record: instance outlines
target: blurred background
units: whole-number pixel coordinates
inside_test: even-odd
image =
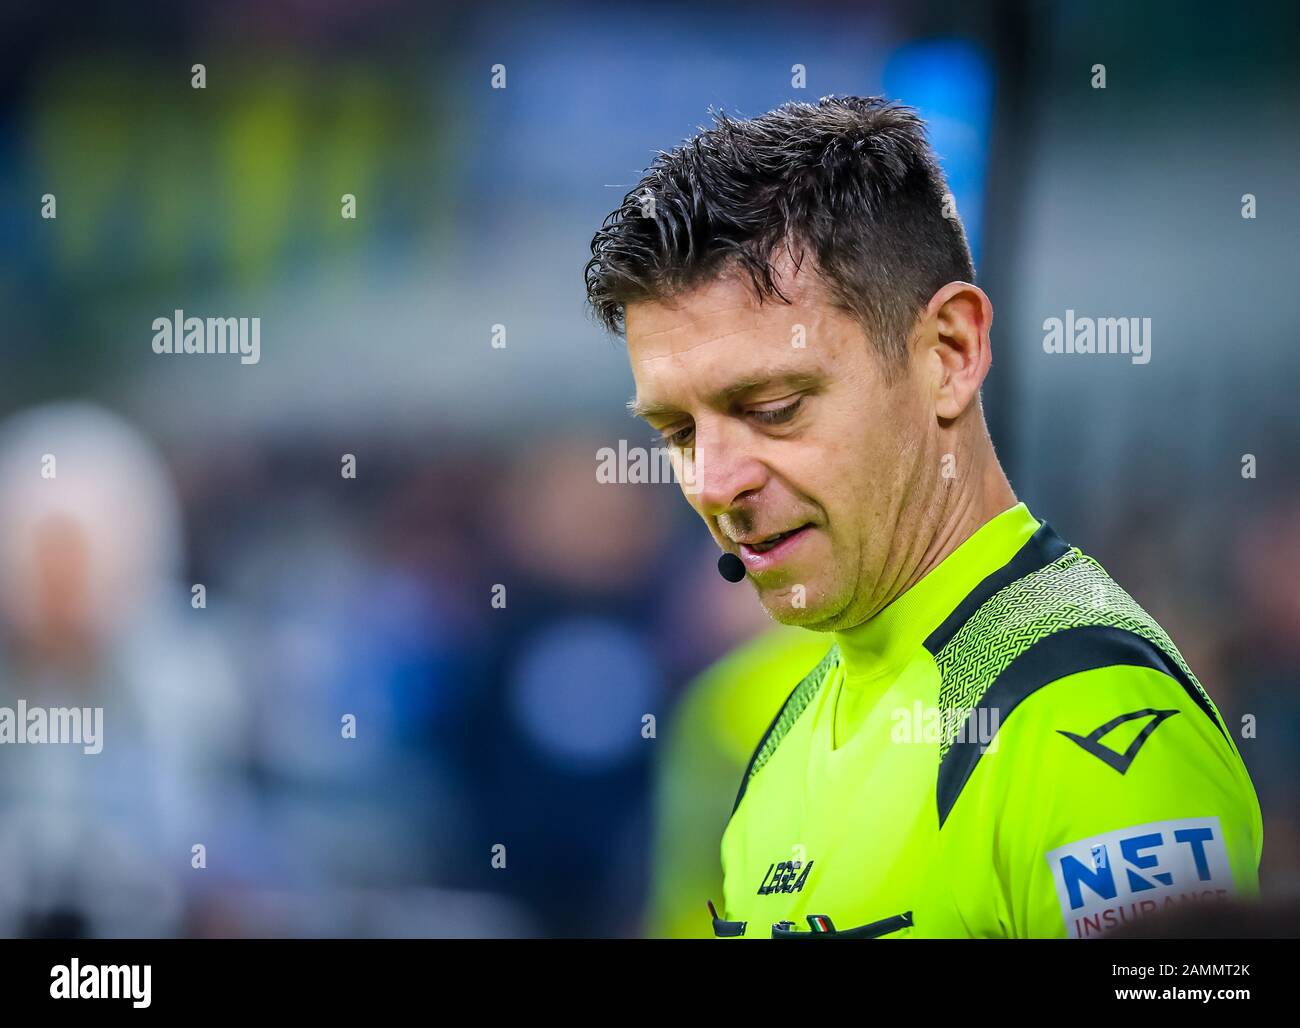
[[[1293,57],[1299,14],[1286,4],[844,3],[457,5],[385,0],[241,0],[198,6],[151,0],[129,5],[6,5],[0,23],[0,703],[103,706],[105,747],[93,758],[74,747],[0,746],[0,935],[709,936],[705,898],[721,899],[718,841],[746,762],[781,699],[830,644],[824,636],[772,628],[747,589],[730,589],[713,571],[716,549],[672,484],[598,483],[597,450],[653,443],[623,407],[633,388],[623,349],[585,318],[582,273],[592,233],[654,155],[708,122],[711,106],[742,116],[831,93],[886,94],[915,106],[928,121],[996,314],[986,412],[1013,485],[1032,510],[1100,561],[1168,629],[1230,724],[1253,715],[1258,734],[1238,741],[1265,810],[1264,892],[1300,889],[1300,421],[1293,411],[1300,361],[1289,277],[1300,220],[1300,66]],[[1042,322],[1066,313],[1152,318],[1152,361],[1045,355]],[[152,320],[186,314],[261,318],[261,360],[154,354]],[[778,661],[789,684],[759,696],[749,674]],[[58,488],[38,477],[45,453],[58,454]]]

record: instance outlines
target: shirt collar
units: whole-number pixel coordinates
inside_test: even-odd
[[[1038,529],[1039,523],[1021,502],[986,522],[911,588],[870,619],[850,629],[833,633],[849,679],[871,678],[898,669],[979,583],[1010,561]]]

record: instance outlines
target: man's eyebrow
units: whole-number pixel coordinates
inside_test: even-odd
[[[779,370],[729,384],[712,399],[715,405],[724,407],[746,394],[765,388],[776,386],[797,390],[806,390],[820,385],[824,379],[821,375],[804,370],[794,371],[783,371]],[[634,397],[627,402],[627,408],[634,417],[644,418],[681,414],[680,409],[671,404],[655,402],[643,402]]]
[[[804,370],[777,370],[728,385],[717,398],[724,403],[732,401],[748,393],[774,386],[779,386],[793,390],[803,390],[812,388],[821,384],[823,380],[822,375]]]
[[[658,403],[654,402],[643,403],[633,396],[626,404],[628,410],[633,417],[644,419],[652,417],[681,413],[678,409],[669,404]]]

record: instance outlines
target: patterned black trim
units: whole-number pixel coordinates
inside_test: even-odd
[[[1017,656],[997,677],[968,716],[966,725],[940,762],[936,794],[941,828],[974,770],[987,743],[981,742],[974,730],[980,723],[996,725],[995,731],[1000,730],[1016,706],[1046,684],[1075,673],[1115,665],[1152,668],[1174,679],[1227,738],[1226,731],[1201,693],[1175,663],[1161,649],[1142,637],[1124,629],[1096,625],[1072,628],[1048,635]],[[987,712],[979,722],[981,709],[998,711],[996,721]]]
[[[953,611],[922,644],[934,656],[946,645],[982,605],[1005,587],[1053,562],[1069,552],[1070,548],[1045,521],[1041,521],[1039,527],[1009,562],[988,576],[968,594]]]

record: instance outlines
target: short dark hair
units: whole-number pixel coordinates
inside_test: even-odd
[[[810,255],[836,304],[855,316],[884,356],[905,365],[908,335],[918,314],[937,290],[952,280],[974,281],[974,271],[964,231],[953,209],[945,209],[946,182],[916,111],[878,97],[824,97],[816,103],[790,102],[758,117],[742,121],[718,112],[714,123],[669,153],[659,153],[640,181],[594,235],[585,275],[589,308],[608,330],[621,334],[628,302],[669,299],[735,268],[747,274],[760,300],[774,296],[786,300],[775,282],[772,259],[784,245],[798,266]],[[643,210],[653,200],[652,217]]]

